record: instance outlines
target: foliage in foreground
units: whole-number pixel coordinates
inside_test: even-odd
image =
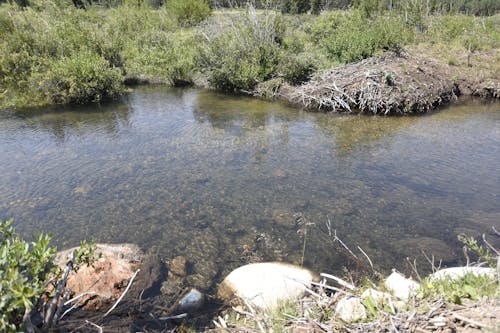
[[[62,271],[55,263],[56,247],[50,246],[51,236],[41,233],[31,242],[27,242],[20,237],[12,226],[13,220],[0,221],[0,332],[11,333],[24,331],[23,317],[26,313],[28,319],[32,309],[36,307],[40,297],[47,287],[51,278],[56,286],[61,276]],[[82,241],[80,249],[75,253],[75,263],[73,267],[75,271],[83,264],[91,264],[93,257],[93,245]]]

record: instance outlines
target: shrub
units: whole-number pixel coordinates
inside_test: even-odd
[[[319,15],[321,11],[322,7],[322,0],[312,0],[311,3],[311,13],[314,15]]]
[[[34,304],[38,296],[40,296],[44,289],[44,285],[49,275],[56,273],[56,267],[54,263],[56,248],[49,245],[51,237],[47,235],[41,234],[31,243],[27,243],[19,237],[11,226],[12,220],[0,222],[0,273],[1,278],[0,283],[0,332],[19,332],[22,328],[22,319],[26,309],[30,309]]]
[[[287,82],[293,85],[298,85],[305,82],[309,80],[313,73],[317,70],[318,66],[317,62],[311,54],[307,53],[301,53],[296,55],[286,55],[281,58],[280,63],[278,69],[279,72]]]
[[[229,23],[217,22],[211,22],[207,27],[208,32],[203,35],[204,41],[200,54],[200,64],[208,76],[210,84],[216,88],[228,91],[236,91],[240,90],[247,91],[253,89],[256,84],[270,78],[276,73],[279,57],[280,46],[278,42],[282,40],[283,31],[280,17],[273,12],[267,12],[258,16],[252,8],[247,13],[229,18],[233,21]]]
[[[347,63],[357,61],[372,56],[377,50],[392,49],[397,49],[401,46],[409,42],[413,37],[411,30],[406,28],[401,17],[395,16],[379,16],[372,20],[365,18],[360,11],[354,10],[351,12],[337,13],[333,13],[320,18],[317,23],[313,25],[312,30],[314,40],[324,48],[331,59]]]
[[[56,286],[60,283],[63,291],[65,284],[62,278],[62,271],[55,263],[56,247],[50,246],[51,236],[41,233],[31,242],[27,242],[20,237],[12,226],[13,220],[0,221],[0,332],[15,333],[25,331],[23,320],[25,314],[29,320],[31,310],[38,310],[44,319],[46,307],[36,304],[49,284]],[[72,271],[76,272],[83,264],[90,265],[95,261],[95,248],[93,242],[88,243],[84,240],[75,252]],[[50,330],[52,323],[45,323]]]
[[[167,10],[177,18],[179,24],[183,26],[190,26],[195,25],[206,19],[210,14],[210,7],[208,1],[204,0],[169,0],[166,5]]]
[[[122,86],[123,78],[120,70],[110,66],[109,62],[94,52],[87,51],[83,51],[68,57],[63,57],[49,62],[49,67],[46,73],[34,75],[33,82],[42,88],[48,98],[51,102],[60,104],[65,103],[75,103],[79,104],[93,102],[98,102],[104,99],[116,97],[124,91]]]

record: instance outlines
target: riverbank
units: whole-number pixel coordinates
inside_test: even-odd
[[[54,104],[82,104],[99,102],[126,94],[128,85],[142,83],[160,83],[175,86],[195,85],[233,93],[244,93],[269,98],[279,92],[287,100],[301,106],[317,110],[356,111],[387,114],[428,111],[452,100],[458,94],[498,97],[499,78],[500,16],[476,17],[461,14],[422,12],[408,14],[402,9],[367,13],[360,8],[323,12],[319,15],[305,14],[298,15],[282,14],[275,10],[257,10],[253,9],[224,11],[191,10],[188,15],[171,6],[157,8],[129,3],[106,9],[95,5],[84,10],[56,3],[49,6],[38,6],[35,1],[29,8],[4,3],[0,7],[2,46],[0,54],[0,110]],[[327,89],[334,83],[339,90],[325,100],[313,101],[324,95],[313,87]],[[344,92],[342,85],[350,86]]]
[[[96,253],[103,253],[93,267],[84,267],[75,275],[71,275],[67,285],[77,297],[84,290],[83,296],[76,299],[66,319],[59,322],[59,330],[66,331],[78,327],[89,331],[96,329],[119,331],[136,330],[154,332],[189,328],[194,331],[217,332],[372,332],[388,331],[409,332],[486,332],[498,330],[500,321],[499,286],[500,272],[497,267],[497,259],[485,245],[474,246],[470,238],[467,249],[481,250],[482,259],[466,267],[442,268],[433,266],[433,273],[427,276],[421,275],[415,266],[414,279],[406,277],[395,270],[388,276],[378,273],[367,255],[359,264],[362,271],[345,271],[338,276],[326,273],[318,274],[299,266],[275,262],[254,263],[238,267],[227,275],[218,285],[216,294],[204,294],[186,283],[190,258],[178,257],[163,262],[153,255],[135,255],[131,262],[127,251],[137,252],[133,245],[97,245]]]

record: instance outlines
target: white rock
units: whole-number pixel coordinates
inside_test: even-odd
[[[183,312],[192,313],[199,309],[203,304],[204,300],[204,296],[201,292],[196,289],[192,288],[189,292],[184,295],[179,301],[177,305],[177,312]]]
[[[361,294],[361,298],[364,300],[368,298],[369,297],[371,297],[373,301],[377,304],[383,304],[388,303],[388,299],[392,296],[390,294],[376,290],[372,288],[366,290]]]
[[[287,301],[294,300],[303,296],[306,288],[310,286],[310,282],[316,279],[316,275],[311,271],[298,266],[275,262],[268,263],[259,263],[249,264],[238,268],[233,271],[223,280],[218,289],[218,296],[224,300],[229,301],[237,297],[245,300],[253,306],[263,309],[268,310],[274,309]]]
[[[385,281],[385,286],[392,292],[394,296],[403,300],[407,300],[409,298],[414,295],[419,288],[419,284],[413,280],[405,278],[403,275],[394,271]]]
[[[366,318],[366,310],[360,299],[356,297],[345,297],[338,302],[335,311],[337,316],[344,322],[349,323],[355,322]]]
[[[442,269],[430,275],[431,281],[443,279],[448,278],[452,280],[457,280],[469,274],[473,274],[475,276],[488,276],[494,278],[497,272],[492,268],[480,267],[454,267],[452,268],[448,268]]]

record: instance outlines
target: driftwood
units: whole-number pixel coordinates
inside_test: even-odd
[[[367,59],[338,68],[325,71],[322,75],[298,87],[285,86],[280,90],[281,97],[290,102],[311,110],[379,114],[386,115],[393,114],[422,113],[427,112],[454,99],[459,93],[456,82],[436,63],[430,60],[406,55],[389,54],[384,56]]]

